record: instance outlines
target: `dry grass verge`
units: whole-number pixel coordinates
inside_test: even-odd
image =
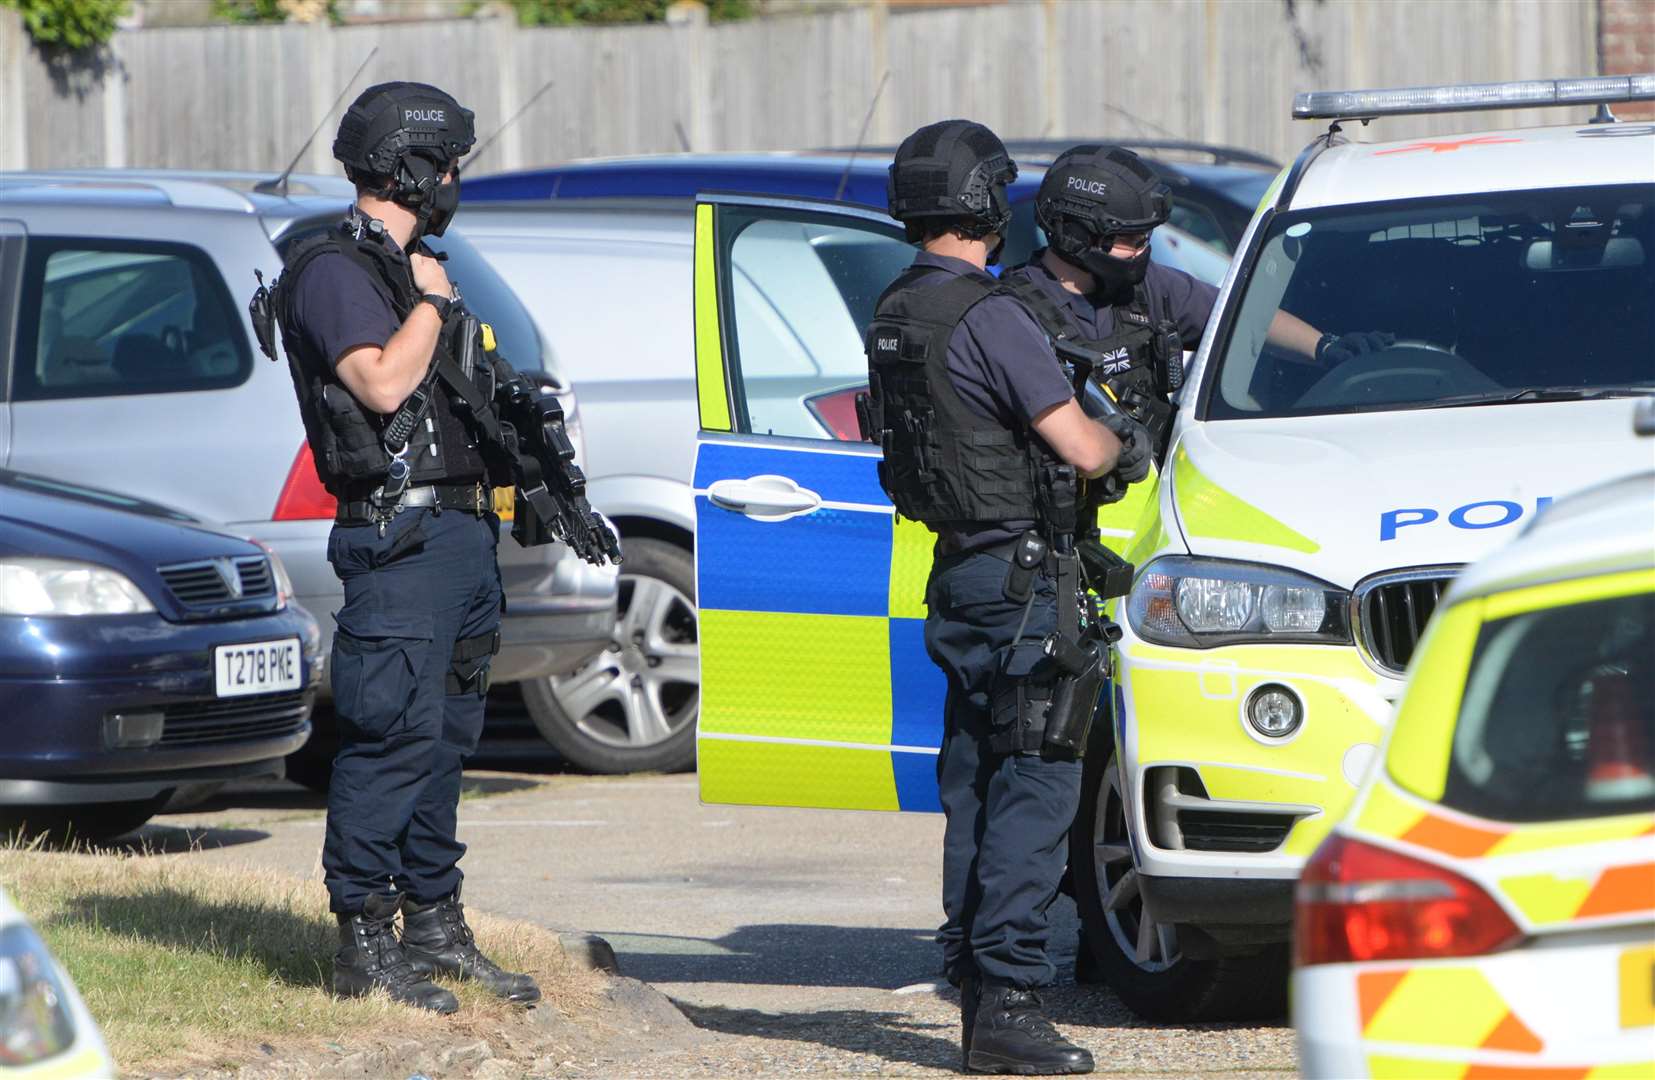
[[[462,1005],[455,1017],[439,1017],[393,1004],[382,997],[336,1001],[325,990],[338,935],[320,884],[261,870],[195,866],[187,854],[166,856],[103,852],[56,852],[28,847],[0,848],[0,883],[27,914],[78,985],[122,1070],[149,1073],[232,1067],[259,1056],[261,1044],[316,1047],[368,1034],[449,1040],[493,1032],[522,1012],[470,984],[451,985]],[[467,912],[483,949],[509,969],[529,971],[539,979],[549,1005],[568,1015],[584,1012],[598,994],[602,978],[572,965],[553,935],[538,928]]]

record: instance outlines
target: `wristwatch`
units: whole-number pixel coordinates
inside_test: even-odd
[[[433,293],[428,293],[421,296],[420,302],[430,304],[436,311],[442,321],[446,322],[452,306],[452,299]]]

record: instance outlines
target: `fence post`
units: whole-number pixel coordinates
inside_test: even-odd
[[[686,85],[682,107],[686,109],[684,137],[690,151],[704,151],[722,148],[711,145],[711,97],[712,81],[709,33],[709,13],[704,3],[679,1],[669,6],[667,21],[674,33],[683,35]]]
[[[0,109],[0,169],[26,169],[30,164],[28,158],[25,86],[25,63],[36,63],[20,13],[10,8],[0,7],[0,101],[10,101],[14,106]]]
[[[1059,24],[1058,0],[1043,0],[1044,53],[1042,59],[1043,82],[1042,89],[1045,97],[1044,128],[1040,135],[1047,138],[1062,137],[1069,135],[1062,81],[1065,72],[1061,70],[1066,52],[1062,47]]]
[[[347,108],[354,95],[374,82],[371,76],[354,88],[330,123],[323,123],[323,115],[343,88],[337,73],[336,54],[337,36],[327,19],[316,19],[304,26],[306,59],[309,74],[303,121],[300,127],[306,136],[318,122],[324,126],[311,144],[297,170],[326,175],[335,174],[339,167],[332,156],[332,144],[343,109]],[[287,160],[275,164],[278,169],[286,166]],[[357,64],[352,64],[349,71],[354,71]]]
[[[871,67],[869,72],[870,82],[867,89],[869,96],[875,92],[886,72],[890,70],[889,43],[889,12],[887,0],[871,0],[868,6]],[[902,111],[894,103],[895,94],[882,97],[878,103],[867,140],[874,145],[897,142],[907,132],[897,132],[893,118]],[[894,78],[900,73],[892,72]]]
[[[524,167],[522,147],[522,127],[515,123],[501,131],[497,125],[505,124],[517,114],[525,97],[524,91],[519,82],[519,67],[517,61],[517,27],[514,12],[502,5],[485,15],[490,20],[497,84],[497,99],[498,115],[494,123],[494,130],[500,130],[496,171],[514,170]],[[486,138],[489,134],[485,129],[479,137]]]
[[[128,75],[121,47],[123,35],[139,31],[117,30],[104,49],[105,64],[101,68],[101,81],[103,116],[104,166],[114,168],[123,168],[129,166],[128,153],[130,117],[128,107],[126,86]]]

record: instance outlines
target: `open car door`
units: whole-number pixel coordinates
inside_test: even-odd
[[[941,740],[944,679],[923,649],[924,589],[931,559],[932,534],[918,523],[898,520],[876,477],[880,448],[861,440],[854,399],[868,387],[863,335],[880,295],[915,255],[894,223],[878,212],[837,204],[746,196],[703,196],[695,208],[694,309],[700,428],[694,477],[702,691],[697,753],[701,795],[706,802],[893,810],[938,810],[935,757]]]

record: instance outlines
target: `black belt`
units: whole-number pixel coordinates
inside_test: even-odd
[[[492,510],[494,489],[481,482],[466,484],[437,484],[416,486],[405,489],[395,506],[396,510],[412,508],[433,507],[471,512],[479,516]],[[337,524],[352,525],[374,524],[377,520],[373,515],[385,512],[369,499],[341,500],[336,509],[335,520]]]

